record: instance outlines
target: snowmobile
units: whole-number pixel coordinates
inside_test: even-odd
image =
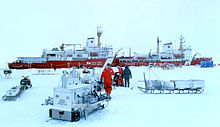
[[[27,89],[32,87],[31,80],[30,82],[29,76],[23,76],[22,80],[21,78],[20,84],[19,86],[15,86],[8,90],[4,96],[2,98],[3,100],[8,101],[14,101]]]
[[[98,109],[101,109],[105,107],[108,103],[108,101],[106,101],[106,95],[104,91],[101,86],[100,87],[97,79],[95,75],[90,76],[95,78],[90,78],[91,79],[89,83],[84,83],[80,77],[79,73],[77,73],[75,69],[68,74],[67,75],[67,71],[63,71],[63,75],[61,79],[61,85],[58,85],[58,87],[54,88],[53,95],[53,97],[49,97],[48,99],[45,99],[45,104],[41,104],[44,105],[52,104],[52,108],[49,111],[49,117],[53,118],[54,119],[64,120],[73,122],[74,121],[79,121],[82,116],[86,119],[88,114]]]
[[[23,79],[21,79],[20,84],[20,86],[24,87],[25,90],[32,87],[31,80],[30,82],[29,76],[25,76],[27,77],[23,76]]]

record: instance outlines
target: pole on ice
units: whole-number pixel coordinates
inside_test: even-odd
[[[63,71],[62,82],[62,88],[66,88],[66,76],[67,72],[65,71]]]

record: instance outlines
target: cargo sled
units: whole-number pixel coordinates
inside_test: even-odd
[[[168,81],[158,80],[147,80],[149,81],[145,81],[145,87],[142,87],[138,86],[138,89],[145,93],[177,93],[181,94],[186,93],[202,93],[204,91],[205,81],[203,80],[172,80]]]
[[[8,101],[14,101],[27,89],[32,87],[31,80],[30,82],[29,76],[23,76],[23,77],[20,82],[20,85],[19,86],[15,86],[8,90],[4,96],[2,98],[3,100]]]
[[[149,74],[149,80],[146,80],[145,73],[144,74],[144,79],[145,87],[142,87],[138,86],[138,89],[143,92],[146,93],[151,93],[149,94],[156,93],[170,93],[168,94],[175,93],[181,94],[185,93],[190,94],[202,93],[204,91],[205,85],[205,81],[203,80],[172,80],[168,81],[158,80],[150,80],[150,72]],[[150,67],[149,70],[150,71]]]

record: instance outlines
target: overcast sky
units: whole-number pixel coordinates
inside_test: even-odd
[[[126,53],[130,47],[133,52],[148,53],[152,49],[156,49],[156,38],[158,35],[163,42],[168,42],[172,41],[176,47],[179,45],[179,36],[182,34],[186,39],[186,44],[191,45],[194,53],[198,52],[203,56],[212,57],[220,59],[220,38],[219,40],[220,28],[219,24],[220,22],[220,4],[219,0],[9,0],[5,1],[1,0],[0,5],[0,41],[1,45],[0,56],[0,66],[5,67],[6,62],[11,62],[20,56],[41,56],[42,50],[46,48],[50,49],[54,47],[59,47],[63,43],[79,43],[85,46],[87,37],[96,37],[97,39],[96,30],[97,26],[102,26],[104,31],[100,41],[104,44],[112,45],[115,51],[123,47]]]

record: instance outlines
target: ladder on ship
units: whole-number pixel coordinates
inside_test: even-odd
[[[109,62],[111,65],[114,59],[114,57],[107,57],[107,58],[104,65],[103,64],[103,68],[105,68]]]
[[[123,48],[119,49],[116,53],[115,51],[115,56],[113,56],[107,57],[107,59],[104,65],[103,64],[103,69],[107,66],[108,62],[109,64],[110,62],[111,66],[114,59],[114,57],[115,59],[118,54]]]

